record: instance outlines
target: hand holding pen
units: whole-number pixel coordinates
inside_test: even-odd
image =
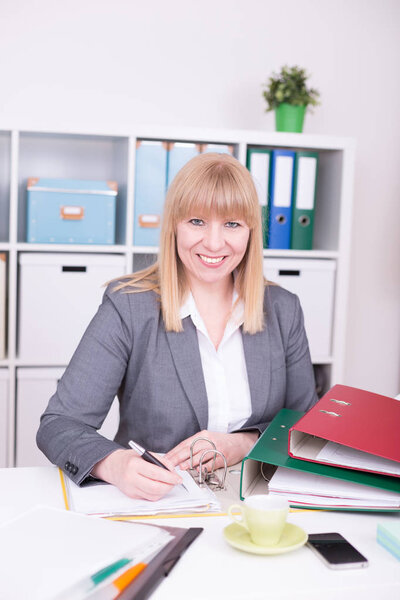
[[[159,460],[152,454],[146,450],[141,446],[133,441],[129,441],[129,446],[134,450],[146,461],[150,463],[158,466],[164,469],[169,470],[167,466]]]
[[[148,451],[141,461],[141,452],[122,449],[113,452],[97,463],[92,470],[93,475],[116,486],[125,494],[133,498],[139,498],[154,501],[161,499],[177,485],[182,483],[182,479],[175,470],[173,465],[167,459],[165,464],[160,461]]]
[[[170,470],[164,463],[159,460],[151,453],[146,450],[141,446],[135,442],[131,440],[128,445],[134,450],[146,461],[152,464],[160,467],[170,472],[174,472],[173,466]]]

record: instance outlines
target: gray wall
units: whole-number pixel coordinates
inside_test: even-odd
[[[357,153],[347,348],[346,383],[389,395],[399,392],[400,336],[400,175],[399,116],[400,1],[396,0],[201,0],[113,0],[72,0],[64,4],[50,0],[2,0],[0,7],[0,82],[0,126],[101,131],[103,127],[124,130],[135,124],[256,129],[273,130],[273,116],[265,113],[260,87],[271,71],[286,63],[304,65],[312,75],[312,82],[322,92],[322,106],[306,117],[305,132],[357,137]]]

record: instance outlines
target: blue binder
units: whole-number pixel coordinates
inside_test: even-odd
[[[177,142],[169,144],[167,178],[167,187],[168,187],[178,172],[188,161],[199,153],[199,145],[192,143],[186,143]]]
[[[201,152],[204,153],[226,153],[232,155],[233,155],[233,145],[221,144],[215,144],[209,143],[211,144],[202,144],[201,148]]]
[[[291,245],[292,197],[293,199],[293,176],[295,156],[295,151],[277,149],[272,152],[271,160],[270,183],[270,208],[268,230],[268,248],[277,249],[290,249]]]
[[[134,218],[134,244],[138,246],[158,246],[159,242],[161,219],[166,189],[167,167],[167,144],[160,141],[139,141],[136,150],[135,187]]]

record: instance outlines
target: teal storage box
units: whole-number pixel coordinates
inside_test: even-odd
[[[115,228],[117,183],[112,181],[104,181],[40,178],[29,178],[27,189],[27,241],[33,243],[88,244],[115,244]]]

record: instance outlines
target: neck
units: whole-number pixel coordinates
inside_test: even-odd
[[[233,276],[231,275],[223,281],[218,281],[211,284],[205,284],[196,280],[189,280],[188,283],[189,287],[196,302],[196,304],[200,301],[207,299],[207,304],[218,304],[227,302],[231,303],[234,286]]]

